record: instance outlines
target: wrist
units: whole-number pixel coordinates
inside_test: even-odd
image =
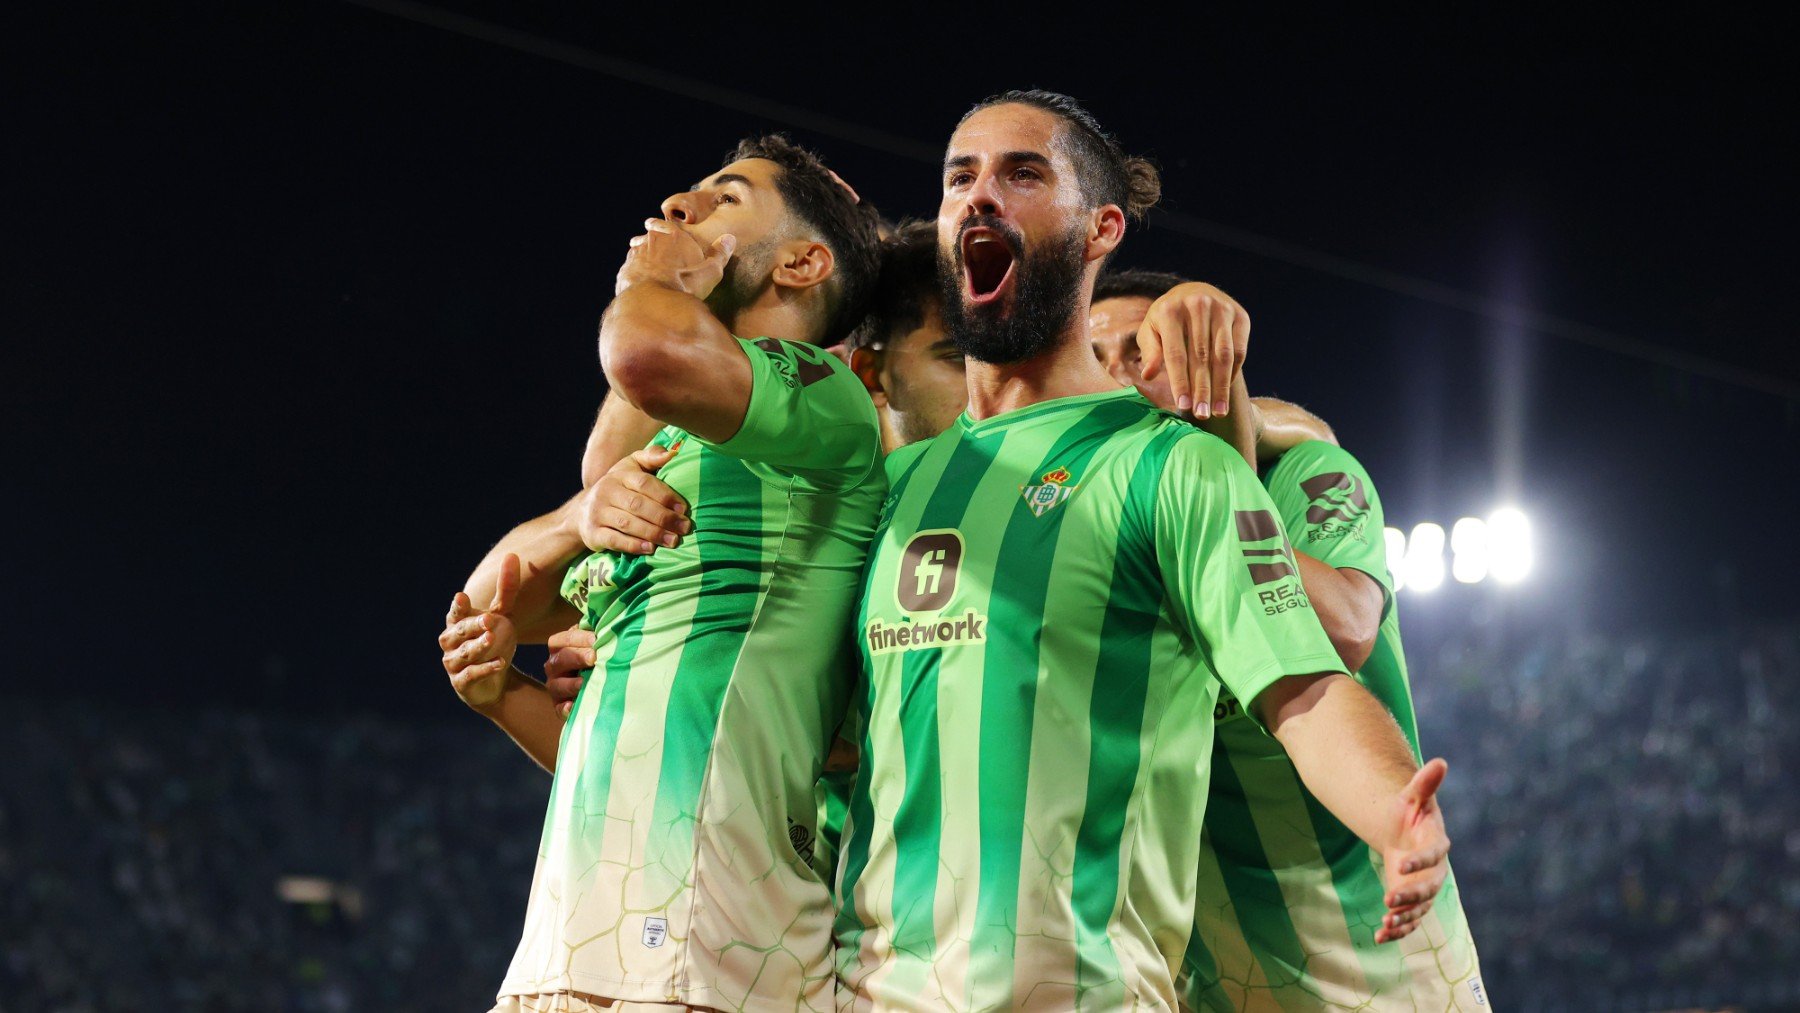
[[[507,698],[519,687],[521,679],[527,678],[522,671],[509,663],[501,690],[493,699],[480,703],[470,703],[470,708],[497,724],[504,724],[502,718],[506,708]]]

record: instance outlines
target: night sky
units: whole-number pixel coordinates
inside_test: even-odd
[[[13,691],[162,705],[209,701],[278,708],[455,713],[434,643],[447,600],[493,538],[575,491],[582,442],[603,390],[593,335],[628,239],[666,194],[705,175],[740,135],[789,128],[890,215],[935,212],[938,173],[922,161],[336,1],[278,5],[64,7],[14,27],[17,84],[9,109],[4,433],[11,521],[2,554]],[[565,45],[885,133],[930,158],[969,103],[1006,87],[1046,86],[1081,97],[1128,148],[1159,158],[1173,211],[1391,275],[1575,322],[1800,390],[1791,242],[1800,227],[1790,153],[1792,61],[1769,26],[1635,15],[1629,23],[1518,22],[1461,10],[1434,24],[1301,11],[1176,21],[1106,5],[1107,20],[1048,19],[1049,8],[988,6],[867,24],[865,3],[825,20],[792,8],[668,9],[663,20],[451,3],[448,8]],[[1800,400],[1605,351],[1191,235],[1155,220],[1128,239],[1120,263],[1177,270],[1222,285],[1253,313],[1250,384],[1320,411],[1375,474],[1393,524],[1451,520],[1515,500],[1540,532],[1538,572],[1527,586],[1402,597],[1409,635],[1451,637],[1463,626],[1613,632],[1793,618],[1791,520],[1800,498]]]

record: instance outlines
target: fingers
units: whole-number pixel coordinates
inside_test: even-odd
[[[692,531],[692,524],[684,516],[688,507],[685,499],[671,487],[648,471],[633,471],[621,474],[616,481],[630,494],[608,495],[607,499],[615,505],[664,527],[684,534]]]
[[[1236,366],[1231,325],[1232,307],[1222,300],[1214,300],[1211,307],[1209,333],[1210,362],[1211,415],[1224,416],[1229,412],[1229,397]]]
[[[1431,901],[1441,889],[1446,877],[1445,869],[1441,865],[1432,868],[1429,873],[1404,878],[1391,885],[1385,898],[1386,905],[1391,909],[1399,909]]]
[[[485,615],[478,613],[450,623],[437,639],[442,651],[448,652],[485,632],[489,629]]]
[[[1139,351],[1140,375],[1144,381],[1153,380],[1163,368],[1164,364],[1163,342],[1154,325],[1147,319],[1140,327],[1136,338]]]
[[[591,648],[595,640],[595,635],[592,631],[583,629],[578,625],[552,635],[547,641],[547,648],[553,652],[563,647]]]
[[[493,631],[484,631],[479,635],[466,640],[456,647],[446,650],[442,661],[447,672],[454,676],[470,666],[496,660],[491,653],[496,646],[497,638]]]
[[[595,651],[591,647],[564,647],[550,653],[544,665],[546,683],[572,675],[576,675],[595,666],[597,660]]]
[[[1401,857],[1398,868],[1402,875],[1409,875],[1441,866],[1447,857],[1451,842],[1442,838],[1439,842]]]
[[[488,611],[505,615],[509,614],[516,600],[520,586],[520,561],[516,554],[508,553],[501,561],[494,597]]]
[[[1398,911],[1391,911],[1384,917],[1381,928],[1376,932],[1375,939],[1376,943],[1387,943],[1406,937],[1418,929],[1424,917],[1431,909],[1432,904],[1428,902]]]
[[[452,604],[446,616],[445,624],[447,628],[454,625],[461,620],[477,613],[467,594],[459,591],[453,598]]]
[[[1402,795],[1409,804],[1418,809],[1425,809],[1434,798],[1447,774],[1447,762],[1441,758],[1434,758],[1423,766],[1415,774]]]
[[[718,237],[707,251],[707,261],[722,269],[726,263],[734,253],[737,241],[733,234],[727,233]]]
[[[1172,395],[1175,399],[1177,410],[1184,413],[1193,412],[1195,404],[1191,370],[1191,336],[1180,333],[1186,329],[1175,322],[1173,327],[1159,322],[1155,329],[1162,342],[1162,348]]]
[[[1177,303],[1183,334],[1189,374],[1188,386],[1193,398],[1192,413],[1197,419],[1210,418],[1213,390],[1210,364],[1213,354],[1209,333],[1211,324],[1210,299],[1203,296],[1196,301],[1184,300]]]
[[[677,448],[658,445],[652,445],[627,456],[621,464],[628,462],[638,470],[649,473],[655,473],[674,456]]]

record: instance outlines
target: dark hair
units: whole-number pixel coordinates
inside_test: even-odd
[[[861,200],[812,152],[778,133],[744,139],[726,156],[723,164],[754,158],[772,161],[780,168],[775,186],[789,212],[814,232],[833,254],[833,275],[827,284],[827,317],[821,344],[828,345],[841,341],[862,318],[879,269],[878,212],[868,203]]]
[[[1153,301],[1177,286],[1186,283],[1191,280],[1172,273],[1139,269],[1109,270],[1102,272],[1096,280],[1092,299],[1094,303],[1113,298],[1143,297]]]
[[[1007,91],[982,100],[965,113],[963,121],[981,110],[1002,104],[1023,104],[1047,111],[1061,118],[1066,127],[1061,136],[1076,167],[1083,196],[1095,207],[1110,203],[1119,206],[1132,221],[1139,221],[1161,198],[1160,174],[1154,163],[1147,158],[1126,155],[1114,137],[1106,132],[1092,115],[1074,99],[1066,95],[1041,89]]]
[[[927,307],[938,298],[937,256],[938,246],[936,223],[932,221],[904,220],[894,227],[889,238],[882,243],[879,275],[863,321],[851,332],[846,344],[853,349],[885,344],[919,327],[924,320]]]

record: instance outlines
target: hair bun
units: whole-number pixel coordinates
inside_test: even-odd
[[[1132,220],[1141,221],[1146,213],[1160,201],[1162,190],[1159,170],[1153,162],[1147,158],[1132,156],[1125,160],[1128,196],[1125,211]]]

